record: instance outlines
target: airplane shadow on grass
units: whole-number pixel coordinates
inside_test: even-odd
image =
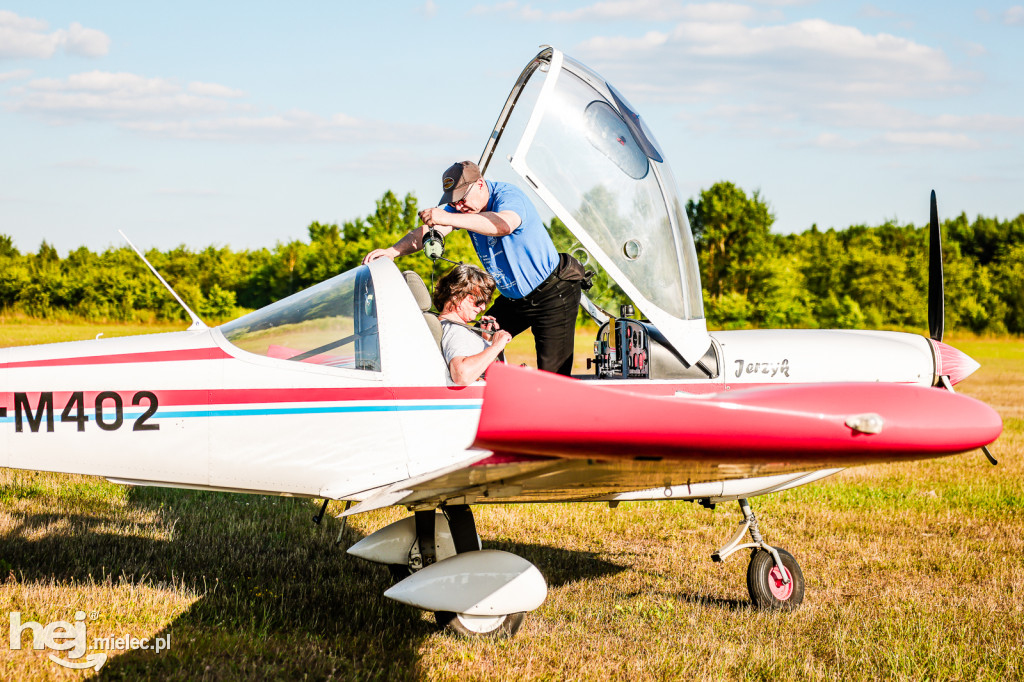
[[[335,544],[340,524],[328,515],[320,528],[310,523],[317,506],[309,500],[135,487],[128,492],[129,506],[143,512],[138,528],[109,530],[125,520],[105,511],[95,515],[46,513],[24,515],[13,530],[0,537],[0,556],[10,558],[14,571],[26,581],[76,581],[161,587],[198,597],[187,609],[158,631],[105,633],[93,624],[88,639],[103,634],[156,638],[170,636],[170,650],[159,653],[143,650],[123,652],[110,658],[100,672],[99,679],[191,679],[260,678],[274,679],[373,678],[399,679],[416,677],[420,643],[438,631],[432,617],[381,596],[391,581],[386,568],[351,557],[343,551],[362,536],[349,529],[341,545]],[[521,555],[541,568],[551,586],[616,573],[627,568],[601,559],[594,554],[536,545],[505,543],[492,546]],[[145,611],[154,607],[125,601],[119,610],[131,621],[146,620]],[[32,531],[55,525],[61,528],[37,539]],[[146,523],[160,526],[156,533]]]

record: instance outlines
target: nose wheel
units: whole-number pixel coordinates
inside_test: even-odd
[[[442,611],[437,611],[434,616],[439,628],[450,630],[463,636],[473,638],[477,637],[492,638],[510,637],[518,631],[522,625],[526,614],[521,612],[512,614],[493,616],[474,616],[465,614]]]
[[[804,580],[802,572],[795,558],[787,550],[775,548],[782,565],[780,569],[771,553],[762,549],[753,550],[747,572],[748,591],[753,604],[757,609],[793,611],[802,603],[804,595]]]
[[[525,618],[525,612],[493,615],[474,615],[449,611],[434,611],[435,621],[440,629],[450,631],[469,638],[500,638],[513,636],[521,627]],[[446,557],[438,557],[438,550],[435,540],[435,510],[416,511],[417,544],[415,548],[416,557],[409,565],[389,564],[388,567],[394,582],[398,583],[415,572]],[[461,554],[480,550],[481,546],[471,508],[467,505],[451,505],[444,509],[455,552]]]
[[[747,572],[747,583],[749,595],[754,606],[759,609],[791,611],[799,607],[804,597],[804,577],[797,561],[788,551],[768,545],[760,533],[756,516],[745,499],[739,499],[739,504],[744,517],[732,538],[719,550],[712,555],[712,561],[721,562],[735,552],[744,549],[752,550]],[[749,531],[751,542],[742,542]]]

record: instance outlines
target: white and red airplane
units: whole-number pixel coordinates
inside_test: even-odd
[[[217,328],[208,328],[196,316],[187,332],[0,349],[0,467],[94,475],[126,484],[311,497],[354,502],[347,515],[399,504],[415,513],[358,541],[348,552],[390,566],[397,580],[385,596],[437,613],[439,622],[468,635],[511,634],[546,599],[546,583],[536,567],[511,553],[481,549],[470,504],[647,500],[738,501],[744,517],[736,533],[712,558],[749,550],[748,587],[755,606],[794,609],[803,600],[804,580],[794,556],[764,541],[747,499],[816,481],[852,464],[939,457],[980,448],[998,438],[1003,424],[994,409],[950,390],[978,364],[941,341],[941,268],[931,302],[932,338],[893,332],[802,330],[709,332],[705,325],[695,247],[669,167],[643,120],[616,89],[587,67],[548,47],[529,62],[509,96],[479,162],[493,179],[513,179],[550,208],[578,239],[575,254],[598,261],[648,318],[606,320],[595,345],[594,376],[570,378],[514,367],[493,365],[485,381],[466,387],[449,385],[424,282],[385,259],[361,266]],[[586,300],[584,306],[601,319],[603,312]],[[933,203],[933,236],[939,231]]]

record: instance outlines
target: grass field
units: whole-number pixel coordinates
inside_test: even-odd
[[[512,551],[537,564],[550,584],[549,598],[511,641],[467,641],[436,630],[431,617],[380,597],[390,580],[385,569],[349,557],[333,543],[340,524],[330,516],[320,528],[309,522],[318,505],[308,500],[124,487],[85,477],[0,470],[0,618],[12,610],[43,624],[85,611],[88,636],[172,637],[169,652],[115,652],[97,676],[103,679],[447,679],[1014,679],[1024,677],[1024,536],[1018,526],[1024,519],[1024,346],[1020,340],[954,338],[946,340],[978,359],[984,367],[959,388],[999,409],[1007,428],[993,449],[1001,464],[992,468],[979,452],[929,462],[857,468],[810,486],[752,500],[767,540],[791,551],[801,561],[808,588],[803,608],[791,614],[761,613],[748,607],[744,555],[714,565],[708,555],[726,541],[739,518],[735,503],[709,511],[686,502],[626,503],[613,510],[598,504],[475,507],[484,546]],[[59,668],[41,651],[13,651],[0,645],[0,678],[7,680],[78,679],[87,674]],[[0,345],[137,332],[125,326],[57,330],[24,322],[0,325]],[[353,517],[344,546],[405,514],[398,509]],[[590,330],[577,343],[582,352],[593,343]]]

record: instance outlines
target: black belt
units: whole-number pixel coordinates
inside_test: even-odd
[[[528,294],[521,299],[530,302],[531,302],[531,298],[540,293],[546,288],[558,280],[557,275],[559,269],[557,265],[556,267],[547,278],[543,281]]]

